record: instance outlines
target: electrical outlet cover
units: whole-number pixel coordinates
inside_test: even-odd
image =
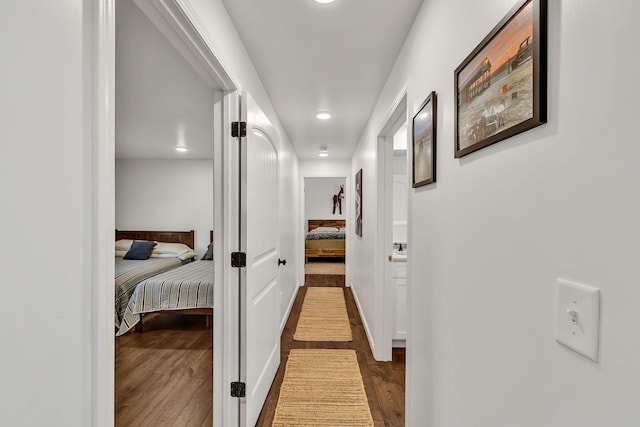
[[[598,362],[599,345],[600,301],[600,289],[557,278],[556,325],[556,340],[560,343],[594,361]]]

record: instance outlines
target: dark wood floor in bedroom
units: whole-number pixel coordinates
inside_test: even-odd
[[[375,426],[405,426],[404,414],[405,394],[405,349],[393,349],[393,362],[378,362],[373,358],[362,322],[350,288],[345,288],[346,304],[352,330],[353,341],[345,343],[303,342],[294,341],[293,336],[304,298],[308,286],[331,286],[344,287],[345,276],[333,275],[306,275],[306,286],[299,290],[290,315],[282,335],[281,344],[281,364],[258,421],[256,425],[261,427],[271,426],[273,419],[289,351],[294,348],[343,348],[356,350],[360,368],[373,420]]]
[[[145,319],[143,333],[130,332],[116,339],[115,412],[115,427],[160,426],[212,426],[213,366],[212,341],[212,329],[207,328],[204,316],[164,314],[159,316],[149,315]]]

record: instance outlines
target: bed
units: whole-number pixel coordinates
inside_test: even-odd
[[[127,245],[129,241],[138,240],[158,241],[150,258],[146,260],[126,260],[116,256],[116,303],[115,307],[116,335],[120,336],[141,323],[142,316],[147,313],[155,312],[178,311],[185,314],[203,314],[211,317],[213,306],[213,261],[211,256],[201,260],[195,260],[196,254],[191,249],[194,244],[194,232],[155,232],[149,231],[131,232],[116,232],[116,255],[122,255],[122,247]],[[213,238],[212,230],[209,238]]]
[[[323,258],[332,257],[345,258],[345,244],[346,234],[345,230],[346,220],[315,220],[309,219],[308,226],[309,231],[306,235],[305,240],[305,258],[307,262],[311,258]]]

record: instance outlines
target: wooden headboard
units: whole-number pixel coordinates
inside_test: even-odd
[[[115,239],[118,240],[122,239],[139,240],[144,240],[174,243],[182,243],[193,249],[195,247],[194,234],[195,234],[194,230],[186,231],[127,231],[115,230]]]
[[[328,219],[330,220],[316,220],[308,219],[308,230],[310,231],[319,227],[331,227],[342,228],[346,227],[346,220]]]

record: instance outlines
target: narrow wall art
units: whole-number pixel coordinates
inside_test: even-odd
[[[355,180],[355,232],[358,236],[362,237],[362,176],[362,168],[356,173]]]
[[[437,115],[436,108],[436,93],[432,92],[423,103],[418,110],[412,121],[413,173],[412,187],[414,188],[436,182],[436,119]]]

